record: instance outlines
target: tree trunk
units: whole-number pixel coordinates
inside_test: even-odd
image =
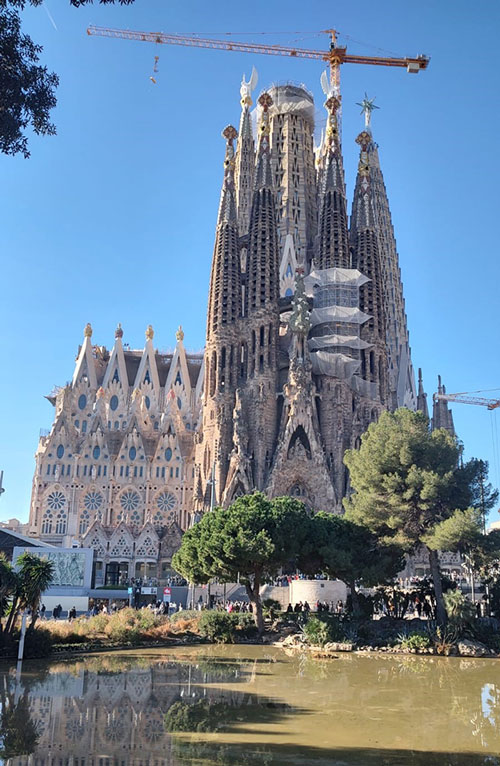
[[[447,620],[447,616],[443,597],[441,575],[439,561],[437,551],[428,549],[430,569],[434,588],[436,603],[436,612],[437,624],[442,627],[446,625]]]
[[[253,608],[253,614],[259,637],[261,636],[264,631],[264,622],[262,608],[262,602],[260,596],[260,578],[255,577],[253,587],[248,583],[245,584],[246,591]]]
[[[361,612],[359,600],[358,595],[356,591],[355,585],[355,581],[353,581],[348,583],[350,590],[352,609],[353,617],[357,618],[361,616]]]
[[[10,613],[6,624],[5,631],[6,634],[10,634],[13,630],[19,613],[19,599],[14,597],[12,604]]]

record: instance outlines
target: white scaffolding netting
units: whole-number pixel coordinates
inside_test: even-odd
[[[377,395],[377,389],[376,384],[365,380],[357,375],[353,375],[349,382],[352,389],[362,396],[366,397],[370,399],[376,399]]]
[[[330,353],[326,351],[316,351],[312,356],[312,367],[315,374],[329,375],[341,379],[351,378],[359,369],[361,362],[351,357],[344,354],[334,353]]]
[[[313,351],[334,346],[341,346],[359,350],[370,348],[372,344],[370,344],[357,336],[351,335],[331,334],[317,337],[313,337],[308,340],[308,346],[310,351]]]
[[[371,280],[355,269],[346,269],[333,267],[321,270],[313,269],[308,276],[304,278],[306,294],[310,297],[314,296],[314,286],[320,287],[334,285],[348,285],[358,288]]]
[[[371,316],[361,311],[359,308],[348,306],[331,305],[320,308],[313,308],[311,315],[311,322],[313,326],[334,321],[347,322],[359,325],[363,324],[371,318]]]
[[[311,315],[312,336],[308,340],[308,347],[310,351],[313,373],[330,376],[347,382],[353,391],[364,397],[372,399],[376,398],[376,385],[363,379],[359,374],[361,366],[361,352],[372,345],[360,337],[360,327],[372,317],[359,309],[359,288],[370,280],[356,269],[329,268],[323,270],[313,269],[304,281],[306,295],[314,300]]]

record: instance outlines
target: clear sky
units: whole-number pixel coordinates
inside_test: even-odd
[[[88,24],[154,31],[207,34],[234,32],[234,39],[327,48],[328,39],[318,31],[335,26],[352,54],[431,55],[429,70],[413,76],[400,69],[347,65],[342,70],[344,154],[348,192],[351,196],[358,157],[354,139],[364,124],[357,103],[365,94],[377,97],[373,126],[389,196],[400,257],[414,365],[422,368],[430,401],[440,372],[449,392],[500,388],[498,329],[499,240],[496,225],[498,218],[498,39],[500,4],[495,0],[420,0],[414,4],[393,0],[337,0],[222,2],[218,0],[138,0],[130,7],[92,5],[74,10],[67,0],[46,0],[45,6],[26,10],[23,29],[44,46],[43,61],[61,77],[56,111],[57,136],[31,139],[31,160],[0,155],[2,186],[1,220],[0,461],[6,492],[0,497],[0,517],[27,520],[35,453],[40,428],[50,428],[54,411],[43,396],[70,379],[86,321],[93,323],[95,344],[112,346],[117,321],[124,325],[124,342],[142,348],[146,325],[153,324],[159,349],[173,347],[177,325],[183,324],[188,349],[201,349],[204,342],[206,302],[224,150],[221,131],[229,122],[238,126],[240,77],[255,65],[259,73],[258,90],[278,81],[304,83],[315,94],[319,131],[324,122],[319,62],[194,49],[87,37]],[[453,409],[457,432],[465,444],[466,455],[488,459],[494,484],[500,483],[495,414],[476,406],[456,405]],[[156,86],[150,82],[155,54],[160,56]]]

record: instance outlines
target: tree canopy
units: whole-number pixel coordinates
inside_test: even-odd
[[[444,428],[430,432],[428,419],[422,414],[402,408],[394,412],[384,412],[377,423],[372,423],[362,438],[359,450],[347,450],[344,461],[350,472],[351,483],[354,493],[344,501],[348,518],[366,526],[383,540],[396,542],[407,552],[426,544],[436,597],[438,622],[444,623],[446,619],[437,552],[437,535],[452,534],[450,524],[443,529],[438,526],[466,509],[471,497],[468,474],[459,465],[460,450],[456,441]],[[464,527],[465,516],[455,516],[454,531]]]
[[[15,567],[0,554],[0,634],[11,635],[16,627],[16,620],[22,610],[28,608],[31,612],[31,619],[29,630],[33,630],[37,619],[38,608],[42,594],[49,586],[53,578],[54,568],[53,562],[32,553],[24,552],[17,559]],[[3,618],[6,617],[4,625]]]
[[[313,519],[315,549],[318,559],[318,568],[333,578],[340,579],[350,588],[354,614],[359,611],[356,589],[357,583],[368,587],[381,584],[393,579],[404,566],[404,558],[400,547],[392,544],[386,545],[381,544],[377,537],[366,527],[355,523],[349,519],[320,511]]]
[[[263,629],[262,605],[259,590],[265,579],[275,576],[281,567],[294,563],[300,567],[311,555],[312,538],[310,517],[303,504],[294,498],[284,497],[269,500],[260,492],[238,498],[228,509],[217,508],[203,516],[200,522],[186,532],[179,551],[173,556],[172,566],[191,582],[204,583],[215,577],[227,582],[234,582],[238,578],[245,587],[253,607],[256,624],[261,633]]]
[[[59,83],[57,75],[48,71],[46,67],[39,64],[39,58],[43,48],[21,31],[21,20],[19,14],[27,5],[40,6],[44,0],[0,0],[0,151],[8,155],[23,154],[26,159],[30,156],[26,129],[31,128],[37,135],[54,135],[56,131],[55,125],[51,122],[50,113],[57,103],[55,92]],[[99,0],[103,4],[113,4],[117,2],[122,5],[130,5],[135,0]],[[91,3],[93,0],[69,0],[71,6],[77,7]]]

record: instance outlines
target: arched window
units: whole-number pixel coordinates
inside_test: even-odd
[[[87,404],[87,399],[86,395],[82,394],[79,397],[78,402],[78,406],[80,410],[84,410]]]
[[[169,446],[165,451],[164,456],[165,454],[165,459],[166,461],[170,461],[172,457],[172,450]]]
[[[88,529],[90,520],[90,516],[89,511],[85,510],[80,514],[79,533],[80,535],[84,535]]]
[[[66,511],[62,510],[57,513],[56,518],[56,523],[55,530],[56,534],[62,535],[66,533],[67,527],[67,516]]]
[[[41,534],[51,534],[52,530],[52,525],[53,515],[50,510],[46,510],[42,518]]]
[[[93,457],[95,460],[99,459],[101,450],[99,446],[95,446],[93,449]]]
[[[129,450],[129,458],[131,461],[135,460],[137,453],[137,451],[135,447],[133,445]]]
[[[118,397],[117,395],[113,395],[110,400],[110,409],[113,411],[115,411],[118,407],[119,402]]]
[[[57,458],[60,459],[64,456],[64,446],[61,444],[59,444],[56,451]]]

